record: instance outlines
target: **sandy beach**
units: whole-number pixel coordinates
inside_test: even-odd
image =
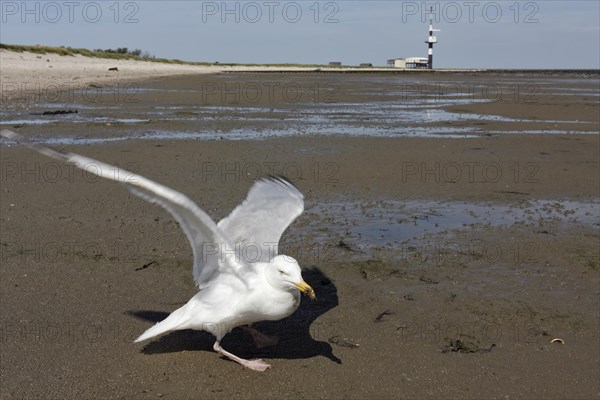
[[[224,338],[223,347],[245,358],[264,358],[274,366],[263,374],[247,370],[212,352],[213,337],[203,332],[181,331],[135,345],[132,340],[195,294],[191,273],[192,251],[176,222],[166,212],[131,195],[126,189],[11,143],[0,142],[0,398],[115,398],[156,399],[215,398],[532,399],[597,398],[600,392],[600,295],[599,210],[600,206],[598,76],[523,74],[435,74],[418,78],[367,74],[265,74],[240,71],[152,70],[124,78],[125,87],[102,70],[112,62],[94,67],[86,60],[97,97],[77,89],[48,99],[42,93],[15,93],[3,99],[2,125],[39,141],[128,169],[187,194],[216,220],[224,217],[242,200],[255,179],[268,174],[286,174],[306,196],[306,211],[283,236],[282,248],[301,263],[305,280],[315,288],[317,301],[303,300],[298,312],[286,320],[255,325],[261,331],[281,337],[278,346],[256,350],[249,336],[237,329]],[[2,52],[2,82],[24,83],[29,77],[66,84],[75,77],[69,68],[55,76],[36,68],[18,77],[5,67],[6,53]],[[60,59],[48,63],[45,55],[40,62],[59,71]]]
[[[51,53],[45,54],[39,54],[27,52],[19,52],[0,49],[0,65],[2,65],[2,84],[0,88],[0,95],[3,100],[12,100],[22,98],[27,92],[47,90],[51,91],[102,85],[129,82],[136,82],[146,79],[169,76],[203,74],[211,74],[227,72],[280,71],[296,72],[311,71],[315,69],[310,67],[254,66],[202,65],[174,64],[146,61],[126,60],[84,57],[80,55],[66,56]],[[322,67],[322,71],[336,71],[336,68]]]

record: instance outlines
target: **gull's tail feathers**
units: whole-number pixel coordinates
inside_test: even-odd
[[[143,341],[167,332],[172,331],[178,330],[187,329],[187,319],[185,316],[185,306],[181,308],[176,310],[172,313],[164,320],[156,324],[147,330],[140,336],[134,341],[135,343]]]

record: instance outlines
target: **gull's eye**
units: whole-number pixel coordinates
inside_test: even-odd
[[[283,275],[285,275],[285,272],[282,270],[278,270],[279,273]]]

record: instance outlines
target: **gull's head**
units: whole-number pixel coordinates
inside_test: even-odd
[[[312,300],[316,299],[315,293],[311,286],[303,280],[300,267],[297,261],[293,258],[289,256],[277,255],[267,267],[267,276],[269,281],[272,285],[281,289],[289,291],[298,290],[307,296]]]

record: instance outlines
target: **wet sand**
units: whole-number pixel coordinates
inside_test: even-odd
[[[298,312],[283,322],[257,324],[260,330],[281,337],[277,347],[256,350],[249,337],[235,329],[223,342],[225,348],[243,357],[267,359],[274,367],[262,374],[246,370],[212,352],[212,336],[193,331],[176,332],[139,345],[131,342],[154,322],[162,319],[195,293],[191,277],[191,251],[177,224],[166,212],[137,198],[118,185],[91,176],[13,145],[0,145],[2,171],[0,197],[1,397],[8,398],[593,398],[600,392],[599,289],[599,137],[585,132],[599,129],[597,79],[524,76],[435,75],[421,82],[426,99],[435,95],[437,79],[461,83],[487,81],[514,90],[516,83],[539,82],[522,90],[534,103],[515,101],[514,93],[494,104],[453,102],[443,109],[465,114],[494,115],[526,120],[481,120],[473,137],[349,137],[336,134],[264,138],[259,140],[127,140],[89,145],[68,145],[66,149],[132,170],[187,194],[216,219],[222,218],[242,200],[255,177],[271,173],[288,175],[306,196],[307,211],[283,236],[283,249],[298,259],[318,296],[314,303],[304,299]],[[312,97],[292,101],[276,96],[257,101],[243,95],[236,98],[181,93],[187,88],[223,82],[255,83],[270,79],[302,85],[335,83],[335,103],[323,105],[354,103],[384,104],[392,90],[371,76],[224,75],[167,78],[136,84],[135,103],[114,109],[114,97],[102,97],[103,112],[113,118],[141,117],[159,106],[184,106],[176,113],[198,112],[189,106],[249,108],[251,114],[266,113],[265,121],[220,118],[225,111],[216,110],[213,121],[167,120],[155,115],[145,125],[65,121],[43,125],[16,124],[10,127],[39,140],[49,137],[107,138],[144,130],[219,130],[224,139],[238,128],[292,127],[300,109],[316,103]],[[49,108],[38,101],[15,102],[14,109],[38,112]],[[476,124],[470,119],[428,124],[451,126],[455,134]],[[420,87],[410,80],[396,95],[413,98]],[[557,130],[556,134],[514,134],[506,132]],[[367,130],[370,121],[360,120],[357,126]],[[584,94],[566,97],[564,89]],[[463,88],[459,97],[472,95]],[[472,98],[483,97],[477,88]]]

